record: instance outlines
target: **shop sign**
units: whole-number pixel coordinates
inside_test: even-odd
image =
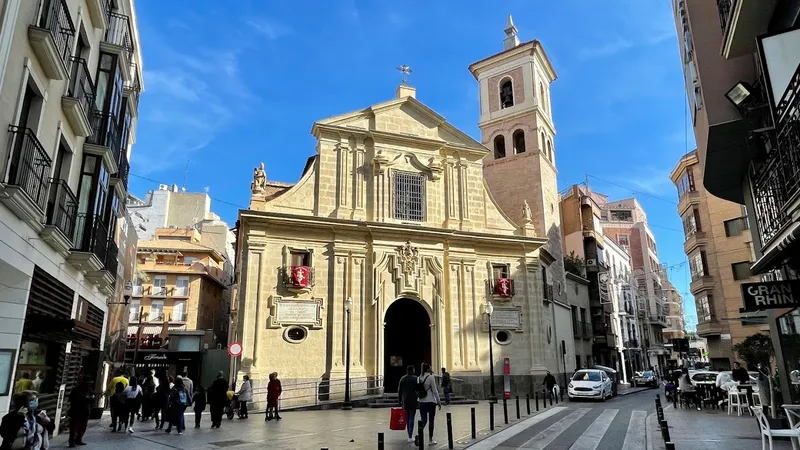
[[[146,361],[166,361],[168,358],[166,354],[162,353],[154,353],[152,354],[148,354],[144,356],[143,360]]]
[[[782,281],[775,281],[751,283],[743,283],[741,287],[744,307],[739,312],[752,312],[769,309],[788,308],[792,308],[800,306],[800,280],[784,280]]]

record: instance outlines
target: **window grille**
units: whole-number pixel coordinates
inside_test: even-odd
[[[401,172],[394,172],[394,216],[396,219],[413,221],[423,221],[424,213],[424,200],[425,196],[424,181],[424,176],[420,174]]]

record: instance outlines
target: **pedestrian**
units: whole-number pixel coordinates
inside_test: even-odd
[[[556,382],[555,378],[551,373],[548,369],[541,385],[546,387],[549,396],[550,395],[554,395],[554,388],[556,384]]]
[[[195,392],[194,388],[194,384],[192,380],[188,377],[188,372],[184,370],[181,375],[183,382],[184,387],[187,391],[191,393]]]
[[[167,410],[167,406],[170,389],[168,379],[163,376],[159,380],[152,400],[153,410],[153,416],[155,420],[155,429],[163,429],[164,421],[169,419]]]
[[[223,371],[219,371],[216,378],[212,383],[208,390],[208,401],[210,409],[211,419],[212,423],[211,428],[219,428],[221,425],[224,408],[227,402],[228,382],[225,380]]]
[[[153,416],[153,396],[155,392],[156,385],[152,370],[145,372],[141,385],[143,393],[142,402],[142,421],[147,421]]]
[[[415,418],[416,412],[419,407],[416,389],[418,380],[415,374],[415,369],[412,364],[407,367],[407,373],[400,380],[398,387],[398,398],[401,406],[405,411],[407,420],[406,425],[408,437],[408,442],[414,442],[413,433],[416,425]]]
[[[175,380],[169,396],[169,408],[171,415],[171,421],[165,433],[170,433],[174,424],[179,435],[182,435],[185,428],[185,419],[184,414],[187,407],[191,406],[191,393],[187,392],[183,383],[183,379],[179,377]]]
[[[205,409],[207,401],[206,396],[206,392],[202,385],[199,382],[192,399],[195,416],[195,428],[200,428],[201,417],[203,412]]]
[[[420,412],[420,418],[423,429],[428,424],[429,445],[437,445],[433,438],[434,433],[435,415],[437,406],[441,409],[440,399],[436,384],[430,364],[422,364],[422,373],[419,378],[416,386]],[[419,442],[415,439],[415,446]]]
[[[2,419],[0,423],[0,435],[2,439],[1,450],[9,450],[13,448],[22,448],[26,450],[45,450],[49,448],[49,434],[54,431],[55,425],[45,410],[39,409],[37,392],[33,391],[25,391],[14,396],[12,408]],[[23,447],[13,447],[14,443],[19,437],[23,437]]]
[[[450,373],[446,371],[446,368],[442,367],[442,376],[441,374],[442,379],[441,383],[443,394],[444,392],[445,405],[450,406],[450,399],[452,391],[452,386]]]
[[[731,374],[733,380],[741,384],[750,384],[750,379],[749,374],[745,368],[741,367],[741,365],[738,361],[734,363],[734,368]]]
[[[681,397],[686,399],[686,403],[687,407],[691,407],[691,403],[695,403],[696,408],[699,412],[701,410],[699,397],[697,395],[695,387],[691,382],[689,376],[688,369],[683,368],[680,376],[678,385]]]
[[[243,381],[238,392],[239,412],[239,419],[248,419],[248,412],[247,403],[252,400],[252,390],[249,375],[243,375]]]
[[[41,371],[37,371],[35,378],[32,381],[32,390],[37,391],[35,392],[40,392],[42,383],[44,382],[45,374]]]
[[[128,433],[134,433],[133,426],[138,412],[140,408],[143,394],[142,389],[137,380],[136,377],[131,377],[129,385],[124,389],[125,397],[125,410],[127,414],[124,424],[127,428]]]
[[[112,424],[111,425],[111,431],[114,432],[121,431],[124,426],[124,422],[127,417],[127,413],[125,403],[126,394],[124,393],[125,388],[121,382],[117,382],[116,385],[114,394],[110,396],[110,408]]]
[[[92,382],[90,378],[84,377],[78,385],[73,388],[69,396],[69,408],[68,412],[69,418],[69,430],[68,447],[73,448],[77,445],[85,445],[83,438],[87,428],[92,405],[95,395],[92,391]]]
[[[29,391],[33,389],[33,382],[30,378],[30,374],[27,372],[22,372],[18,379],[14,384],[14,394],[20,394],[24,392]]]
[[[267,407],[265,421],[272,420],[274,411],[274,416],[277,421],[283,419],[279,416],[278,409],[278,404],[279,398],[282,392],[282,387],[277,372],[274,372],[269,375],[269,380],[267,388]]]

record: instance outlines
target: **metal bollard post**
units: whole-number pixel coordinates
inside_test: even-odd
[[[672,397],[673,401],[673,408],[676,409],[677,409],[677,400],[678,395],[676,391],[673,391]]]
[[[542,392],[542,408],[545,409],[547,408],[547,397],[545,389],[543,389]]]
[[[425,446],[424,439],[424,426],[422,420],[418,421],[418,447],[420,450],[424,450]]]
[[[520,418],[520,401],[519,396],[516,396],[516,419],[519,420]]]
[[[560,389],[561,402],[563,403],[564,401],[564,390],[566,389]]]
[[[491,403],[489,405],[490,409],[489,413],[490,425],[490,431],[494,431],[494,403],[489,402]]]
[[[538,392],[535,392],[535,408],[536,412],[539,412],[539,399]]]
[[[665,446],[666,450],[675,450],[675,444],[672,442],[665,442]]]
[[[508,425],[508,413],[507,400],[504,396],[503,401],[503,408],[504,420],[504,424]]]
[[[449,412],[447,413],[446,414],[446,421],[448,440],[448,449],[453,449],[454,447],[452,421],[451,413]]]
[[[378,450],[384,450],[384,441],[385,441],[384,437],[384,433],[380,432],[379,434],[378,432]]]
[[[476,439],[476,411],[474,407],[472,407],[471,410],[471,437],[472,439]]]
[[[661,421],[662,430],[662,434],[665,442],[669,442],[671,441],[668,424],[666,420],[662,420],[664,421]]]
[[[526,394],[526,407],[527,415],[529,415],[531,414],[530,401],[530,394]]]

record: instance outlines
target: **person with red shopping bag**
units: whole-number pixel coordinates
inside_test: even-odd
[[[398,387],[398,398],[402,409],[398,409],[398,414],[405,414],[405,428],[408,434],[408,442],[414,442],[413,436],[416,411],[418,407],[418,400],[416,390],[418,380],[415,374],[415,370],[413,365],[407,366],[407,374],[401,378]],[[392,415],[392,425],[394,425],[395,410],[393,408]],[[391,429],[397,429],[392,426]]]

